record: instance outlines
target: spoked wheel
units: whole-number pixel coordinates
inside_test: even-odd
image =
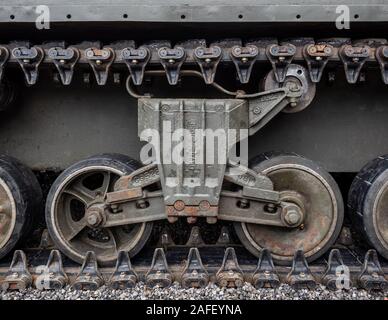
[[[348,204],[350,215],[355,225],[356,229],[360,231],[372,246],[384,257],[388,260],[388,155],[384,155],[371,161],[361,169],[354,180],[349,191]]]
[[[6,156],[0,156],[0,258],[4,256],[14,248],[18,241],[25,237],[31,228],[33,216],[40,208],[42,197],[41,189],[37,180],[32,171],[20,163],[16,159]]]
[[[257,256],[264,247],[271,251],[274,260],[279,264],[287,264],[291,263],[295,251],[302,248],[308,261],[313,261],[327,251],[334,243],[340,232],[343,220],[343,201],[338,187],[333,178],[315,163],[299,156],[290,154],[284,155],[273,153],[267,153],[254,158],[251,166],[253,170],[266,174],[273,181],[275,191],[280,191],[285,201],[293,201],[304,208],[304,221],[300,226],[293,228],[286,228],[244,223],[234,223],[235,229],[242,244],[252,253]]]
[[[102,203],[106,193],[113,190],[114,184],[120,176],[133,172],[137,167],[135,161],[123,155],[111,154],[104,154],[81,161],[68,168],[57,178],[48,195],[46,206],[46,220],[49,232],[55,243],[63,253],[75,261],[81,263],[88,251],[94,251],[101,265],[111,265],[115,262],[120,250],[128,251],[132,257],[142,249],[150,235],[153,223],[143,223],[111,227],[98,227],[98,219],[103,218],[96,214],[87,215],[88,209],[92,205]]]

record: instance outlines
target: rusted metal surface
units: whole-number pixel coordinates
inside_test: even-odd
[[[207,272],[203,265],[198,248],[192,247],[189,252],[186,264],[181,276],[181,283],[183,287],[194,287],[196,288],[201,287],[205,287],[209,281],[209,277]]]
[[[179,210],[174,206],[168,206],[166,207],[167,215],[169,216],[184,217],[188,216],[189,217],[199,217],[203,216],[207,217],[212,216],[216,217],[218,213],[218,206],[210,206],[205,210],[200,206],[185,206],[181,209]]]
[[[72,284],[72,287],[76,290],[96,290],[104,284],[104,280],[100,271],[98,267],[95,253],[92,251],[88,251],[86,255],[85,259],[77,276],[75,280]]]
[[[287,276],[287,281],[290,285],[292,287],[296,289],[314,289],[316,286],[316,281],[314,277],[304,256],[303,250],[297,250],[295,253],[294,258],[292,263],[292,267],[290,272]]]
[[[163,248],[157,248],[154,253],[150,269],[149,270],[146,275],[146,286],[153,287],[157,286],[162,287],[167,287],[171,285],[172,281],[172,275],[169,269]]]
[[[107,195],[107,199],[106,199],[108,203],[115,203],[124,202],[128,200],[136,199],[137,198],[141,198],[143,194],[141,188],[130,188],[132,189],[127,189],[108,193]]]
[[[259,259],[257,267],[252,277],[252,284],[257,288],[277,288],[280,284],[280,280],[278,275],[277,275],[270,251],[264,248],[261,253]]]
[[[274,260],[278,263],[291,263],[296,248],[303,248],[306,256],[310,261],[315,258],[309,258],[313,255],[320,254],[337,239],[340,230],[338,226],[342,225],[343,215],[343,205],[338,188],[327,174],[314,164],[295,155],[286,155],[266,153],[262,158],[254,159],[252,163],[253,169],[266,174],[273,181],[275,190],[280,191],[284,198],[292,203],[298,204],[300,208],[306,208],[306,214],[303,218],[303,222],[294,228],[274,228],[262,225],[245,223],[235,224],[235,228],[240,239],[252,253],[258,256],[261,249],[266,248],[271,250]]]
[[[342,257],[341,252],[337,249],[333,249],[330,253],[328,260],[327,267],[323,276],[321,280],[322,284],[326,286],[330,290],[338,290],[338,285],[342,285],[345,288],[350,288],[352,285],[350,278],[350,273],[348,268],[345,264]]]
[[[28,269],[26,256],[24,252],[20,250],[15,250],[10,267],[1,283],[2,290],[23,290],[29,287],[32,283],[32,277]]]
[[[35,281],[35,287],[36,287],[42,290],[57,290],[63,288],[69,281],[67,276],[63,268],[62,258],[60,252],[57,250],[51,250],[47,263],[42,272]]]
[[[304,47],[303,53],[305,57],[309,72],[312,82],[316,83],[320,81],[323,73],[323,71],[330,58],[333,55],[334,47],[328,44],[309,44]]]
[[[364,260],[363,266],[358,278],[359,283],[361,287],[369,291],[376,290],[383,290],[383,291],[388,289],[388,282],[381,267],[376,251],[371,249],[366,254]]]
[[[110,278],[108,284],[111,288],[116,289],[122,289],[131,288],[135,286],[138,280],[138,277],[136,273],[133,269],[128,253],[124,251],[120,251],[117,260],[115,269]]]
[[[222,287],[241,287],[244,282],[244,277],[243,272],[239,265],[235,251],[233,247],[226,248],[222,264],[216,275],[217,284]]]

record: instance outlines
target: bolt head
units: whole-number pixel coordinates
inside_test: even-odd
[[[185,207],[185,203],[181,200],[177,200],[174,204],[174,208],[178,211],[182,211]]]
[[[102,223],[103,219],[103,212],[98,208],[90,208],[87,212],[86,216],[86,220],[89,225],[93,227],[96,227]]]
[[[97,221],[97,217],[95,215],[91,215],[87,217],[87,220],[90,225],[95,225]]]
[[[204,200],[200,202],[199,205],[199,209],[202,211],[206,211],[210,209],[210,207],[211,207],[209,202],[205,200]]]
[[[140,201],[136,201],[138,202],[136,203],[138,208],[145,209],[146,207],[146,202],[143,200],[138,200]]]
[[[311,46],[310,48],[309,46],[308,52],[311,54],[313,54],[317,52],[317,48],[315,46]]]
[[[288,210],[284,218],[287,224],[291,225],[295,225],[296,224],[300,221],[301,217],[300,213],[296,210],[294,209],[290,209],[292,210]]]
[[[261,113],[261,108],[258,106],[256,106],[255,108],[254,106],[253,113],[257,115]]]

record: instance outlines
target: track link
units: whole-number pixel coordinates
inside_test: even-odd
[[[333,248],[329,254],[309,265],[304,258],[303,251],[296,251],[292,266],[284,266],[274,265],[268,251],[264,250],[259,262],[240,245],[229,246],[210,245],[197,248],[182,246],[172,246],[165,250],[161,248],[146,248],[131,261],[123,258],[124,253],[120,253],[116,266],[100,268],[96,262],[94,253],[90,251],[81,267],[68,259],[62,260],[58,251],[30,249],[25,252],[16,250],[10,267],[8,260],[0,264],[0,282],[3,290],[22,290],[31,286],[43,290],[59,289],[68,284],[78,290],[95,290],[104,285],[117,289],[131,288],[139,281],[150,287],[167,287],[177,280],[183,287],[202,287],[213,281],[221,287],[239,287],[246,281],[258,288],[276,288],[282,283],[287,283],[297,290],[302,289],[313,290],[319,283],[331,290],[338,290],[356,287],[371,291],[387,292],[388,288],[388,263],[385,259],[380,262],[374,249],[367,251],[340,246]]]
[[[383,82],[388,83],[387,67],[388,63],[388,47],[386,39],[376,39],[354,40],[347,38],[316,39],[310,38],[296,38],[286,39],[267,38],[263,39],[228,39],[209,42],[203,39],[195,39],[173,43],[166,41],[159,40],[140,43],[130,40],[117,41],[112,43],[93,42],[85,41],[81,43],[69,44],[64,41],[48,42],[41,44],[36,44],[26,41],[16,41],[0,45],[0,76],[4,68],[18,67],[23,71],[27,84],[32,85],[38,81],[39,69],[48,67],[56,70],[54,80],[68,86],[73,78],[74,70],[79,67],[85,72],[83,78],[86,83],[91,81],[91,72],[99,85],[106,85],[111,70],[114,75],[114,82],[119,83],[123,70],[128,69],[134,84],[138,85],[142,84],[146,70],[158,68],[164,69],[170,85],[176,85],[179,79],[180,71],[187,66],[197,66],[206,84],[212,84],[218,67],[227,64],[234,65],[239,81],[243,84],[249,82],[253,65],[257,63],[269,63],[272,67],[277,81],[283,82],[286,70],[290,63],[301,63],[307,65],[312,82],[320,82],[324,68],[342,65],[349,83],[354,83],[365,78],[364,75],[360,76],[363,66],[379,68]],[[333,74],[328,78],[333,79]]]

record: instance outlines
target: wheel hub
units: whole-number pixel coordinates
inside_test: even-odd
[[[298,206],[294,205],[289,205],[291,206],[287,206],[284,211],[284,220],[287,224],[291,226],[295,226],[299,225],[302,221],[303,217],[303,214],[301,210]]]
[[[273,157],[258,164],[253,169],[268,175],[274,184],[274,190],[280,192],[280,199],[284,204],[281,219],[290,228],[275,228],[270,226],[246,223],[240,224],[235,224],[236,232],[243,243],[254,255],[259,255],[263,248],[270,249],[274,260],[281,264],[287,264],[291,262],[295,251],[299,248],[303,248],[307,259],[312,260],[324,253],[326,249],[334,242],[338,235],[343,217],[343,209],[338,188],[328,174],[311,161],[303,158],[291,155]]]
[[[103,204],[99,204],[97,205],[93,205],[87,209],[85,216],[86,218],[87,223],[90,227],[95,228],[101,226],[106,220],[106,216],[104,210],[104,205]]]
[[[288,225],[294,227],[300,226],[303,222],[305,218],[305,208],[303,196],[299,193],[291,190],[281,191],[281,201],[287,201],[289,204],[283,209],[282,216],[283,221]]]

